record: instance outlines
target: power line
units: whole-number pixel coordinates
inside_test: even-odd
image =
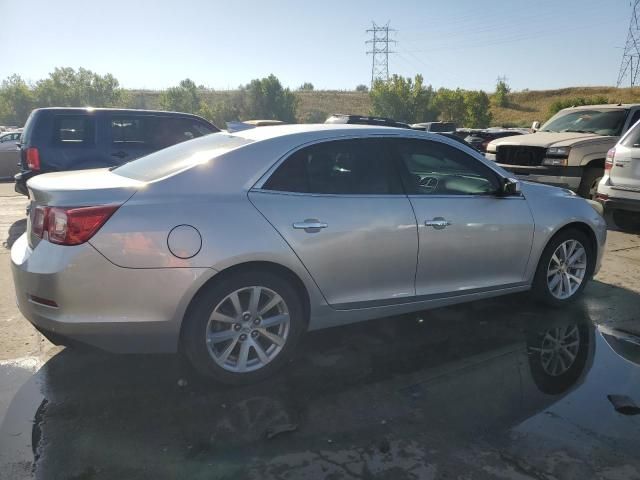
[[[389,28],[389,22],[383,26],[378,26],[374,21],[371,28],[365,31],[372,34],[372,39],[365,42],[367,44],[371,44],[371,49],[365,53],[372,55],[371,87],[376,80],[388,81],[389,77],[389,53],[396,53],[389,50],[389,44],[398,42],[389,38],[389,32],[394,32],[397,30]]]
[[[638,18],[640,14],[640,0],[634,0],[632,13],[626,42],[617,82],[617,88],[627,81],[629,81],[631,87],[635,86],[638,73],[638,64],[640,61],[640,27],[638,24]]]

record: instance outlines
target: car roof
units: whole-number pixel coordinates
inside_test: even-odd
[[[371,134],[394,134],[398,135],[408,132],[418,132],[407,129],[393,127],[364,125],[358,124],[293,124],[291,125],[277,125],[266,128],[259,128],[244,130],[238,132],[234,132],[233,135],[256,141],[261,141],[281,137],[318,133],[318,137],[329,137],[334,134],[341,135],[347,135],[350,133],[355,133],[364,135]]]
[[[184,112],[180,112],[159,110],[132,109],[122,108],[113,108],[101,107],[97,108],[91,107],[44,107],[36,109],[36,111],[73,112],[73,113],[88,112],[107,112],[130,113],[155,114],[161,114],[179,115],[202,118],[194,114]]]

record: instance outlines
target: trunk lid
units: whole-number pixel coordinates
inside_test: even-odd
[[[30,179],[27,184],[31,200],[29,207],[30,213],[27,224],[27,232],[30,245],[34,248],[41,239],[32,232],[31,223],[36,206],[75,207],[123,204],[139,189],[145,186],[146,182],[140,181],[114,174],[108,168],[102,169],[84,170],[43,174]]]

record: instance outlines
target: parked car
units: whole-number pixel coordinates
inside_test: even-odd
[[[185,113],[158,111],[93,108],[41,108],[33,111],[25,124],[21,146],[20,171],[15,177],[15,191],[28,196],[26,181],[34,176],[42,173],[117,166],[171,145],[218,131],[217,127],[200,117]]]
[[[617,104],[574,107],[561,110],[540,128],[538,122],[534,122],[532,129],[537,130],[534,134],[516,136],[494,140],[488,144],[486,156],[515,174],[519,178],[569,188],[585,198],[595,199],[598,184],[603,176],[606,153],[630,127],[640,119],[640,104]]]
[[[604,175],[598,186],[597,193],[597,200],[601,202],[607,212],[611,213],[616,224],[623,229],[640,229],[640,121],[633,126],[607,154],[604,171]]]
[[[512,129],[502,129],[490,128],[488,129],[483,129],[473,130],[463,139],[468,143],[481,152],[485,153],[487,145],[492,141],[501,138],[527,134],[531,132],[522,130]]]
[[[411,128],[428,132],[433,133],[439,133],[443,132],[455,134],[456,132],[456,127],[455,123],[451,122],[425,122],[421,123],[412,124]]]
[[[176,145],[115,168],[40,175],[28,181],[31,206],[27,232],[12,245],[11,260],[18,305],[24,316],[54,342],[81,341],[115,352],[170,352],[182,348],[198,370],[224,382],[241,383],[263,378],[285,363],[305,331],[529,290],[546,302],[560,307],[578,297],[600,265],[607,227],[598,210],[601,206],[561,189],[514,180],[497,164],[445,137],[407,129],[348,125],[292,125],[250,129],[233,134],[218,133]]]
[[[11,179],[18,172],[18,164],[20,157],[19,149],[18,145],[21,133],[19,132],[5,132],[0,134],[0,179]]]
[[[397,121],[389,118],[372,116],[366,116],[350,114],[333,114],[325,120],[324,124],[349,124],[360,125],[383,126],[409,129],[411,126],[406,123]]]

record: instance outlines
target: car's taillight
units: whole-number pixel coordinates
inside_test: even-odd
[[[26,155],[27,167],[31,170],[40,170],[40,162],[39,153],[38,149],[34,147],[31,147],[26,149]]]
[[[613,168],[613,163],[615,155],[615,148],[611,148],[607,153],[604,167],[605,171],[611,170],[612,166]]]
[[[33,234],[56,244],[65,245],[78,245],[88,241],[119,207],[118,205],[79,207],[70,208],[37,206],[33,209],[31,226]]]

